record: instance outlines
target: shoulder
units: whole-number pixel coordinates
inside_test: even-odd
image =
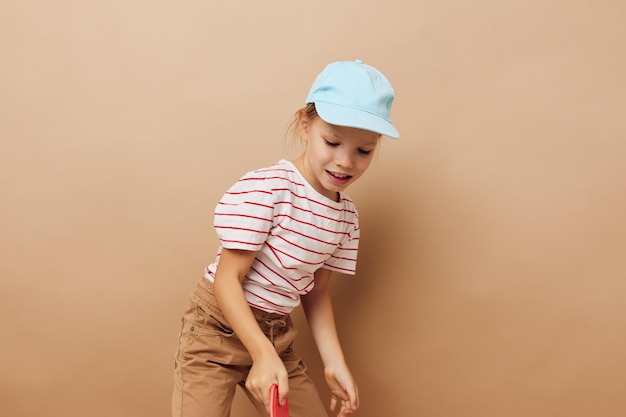
[[[296,170],[288,161],[282,160],[270,166],[253,170],[246,173],[237,180],[224,194],[221,200],[222,203],[238,203],[254,201],[269,205],[280,200],[291,199],[293,195],[297,195],[299,191],[303,189],[304,185],[300,179]]]
[[[299,179],[297,173],[292,165],[286,161],[282,160],[272,165],[247,172],[235,184],[243,187],[254,184],[270,191],[275,188],[299,186],[303,185]]]
[[[349,196],[349,195],[344,192],[340,192],[340,200],[342,207],[343,211],[348,215],[353,217],[358,220],[359,215],[356,206],[354,202]]]

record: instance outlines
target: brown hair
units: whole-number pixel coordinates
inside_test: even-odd
[[[293,119],[288,126],[286,134],[286,141],[288,148],[295,147],[300,140],[300,122],[305,118],[310,121],[314,119],[318,116],[314,103],[308,103],[305,107],[298,109],[294,114]]]

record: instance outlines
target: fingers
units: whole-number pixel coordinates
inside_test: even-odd
[[[354,409],[358,408],[359,400],[358,393],[358,389],[355,384],[351,384],[346,388],[336,387],[333,389],[331,389],[331,393],[332,397],[335,401],[339,400],[347,402]]]
[[[356,408],[352,407],[352,406],[349,401],[340,400],[341,405],[337,416],[338,417],[344,417],[349,415],[356,411]],[[332,397],[331,399],[331,403],[330,408],[331,412],[334,412],[338,401],[339,401],[336,397]]]
[[[285,405],[289,392],[289,384],[288,377],[289,376],[285,375],[283,377],[279,376],[277,385],[278,385],[279,402],[280,406]]]
[[[352,381],[345,386],[341,386],[337,381],[332,381],[331,386],[331,396],[330,409],[333,413],[337,408],[337,404],[340,403],[340,408],[337,417],[343,417],[356,411],[359,405],[359,398],[357,385]]]
[[[279,401],[285,402],[289,392],[289,386],[288,375],[282,362],[278,357],[271,356],[271,357],[260,360],[254,363],[246,379],[245,386],[250,395],[258,402],[263,404],[268,412],[270,411],[270,392],[272,385],[277,385],[279,396]]]
[[[337,398],[335,396],[331,396],[330,409],[333,413],[335,410],[337,402]]]
[[[263,384],[259,384],[253,383],[249,380],[246,380],[245,386],[247,390],[257,402],[263,403],[269,413],[270,397],[270,389],[271,385],[268,386],[267,390],[263,389]]]
[[[359,400],[358,389],[355,383],[354,385],[349,386],[347,391],[349,399],[350,404],[352,409],[355,410],[358,408],[359,404]]]
[[[267,389],[262,388],[265,384],[258,385],[246,383],[246,387],[255,399],[256,400],[264,405],[268,413],[270,413],[273,395],[278,399],[278,403],[282,406],[286,405],[289,392],[288,380],[282,383],[280,382],[270,384]]]

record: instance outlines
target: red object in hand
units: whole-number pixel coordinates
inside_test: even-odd
[[[280,406],[279,399],[278,387],[276,384],[272,384],[270,392],[270,417],[289,417],[288,403],[288,399],[285,399],[285,404]]]

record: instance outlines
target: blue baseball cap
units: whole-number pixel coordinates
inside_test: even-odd
[[[359,60],[354,61],[340,61],[329,64],[316,78],[306,98],[306,104],[314,103],[318,114],[325,122],[335,125],[358,128],[375,132],[394,139],[399,137],[398,131],[392,124],[390,118],[391,106],[395,96],[394,90],[385,76],[374,67],[364,64]]]

